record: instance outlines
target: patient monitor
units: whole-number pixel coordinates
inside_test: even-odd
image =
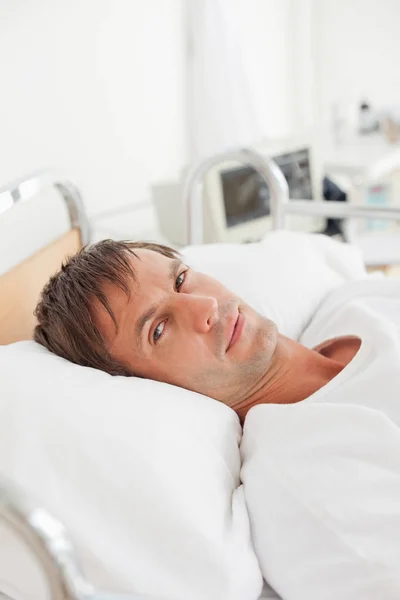
[[[270,192],[258,173],[250,166],[233,162],[224,162],[209,170],[205,177],[203,204],[204,242],[248,242],[260,240],[271,227],[270,208]],[[267,142],[253,148],[261,154],[273,158],[285,176],[289,187],[289,196],[291,201],[321,199],[322,176],[312,144],[307,139],[287,139]],[[183,182],[187,173],[183,173],[180,182],[162,183],[152,186],[153,200],[161,233],[170,243],[181,245],[185,244],[185,208],[183,204]],[[320,220],[308,217],[288,216],[286,226],[290,228],[311,231],[321,228]]]

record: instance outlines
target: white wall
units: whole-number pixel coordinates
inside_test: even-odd
[[[291,0],[242,0],[239,4],[240,9],[241,29],[243,37],[244,64],[247,70],[250,87],[253,97],[253,107],[258,117],[260,128],[260,135],[275,138],[283,137],[292,133],[295,126],[293,117],[291,77],[292,45],[291,28]]]
[[[400,0],[314,0],[315,22],[317,37],[317,57],[318,101],[320,105],[323,130],[327,134],[329,129],[332,103],[337,102],[358,102],[366,97],[377,108],[400,103]]]
[[[315,122],[316,70],[316,38],[314,29],[317,0],[240,0],[242,33],[245,39],[244,59],[252,85],[254,105],[260,118],[260,128],[263,136],[274,138],[310,133]]]
[[[184,66],[182,18],[182,0],[0,0],[0,185],[33,170],[49,167],[56,167],[67,173],[81,188],[90,214],[94,214],[132,202],[142,202],[148,198],[149,183],[160,178],[176,176],[184,161]]]
[[[0,0],[0,185],[36,169],[57,167],[66,173],[81,187],[90,215],[149,199],[149,183],[175,178],[186,161],[187,76],[184,10],[190,0]],[[340,99],[357,100],[365,96],[377,105],[400,102],[400,71],[397,64],[400,57],[400,2],[396,0],[240,0],[244,54],[261,136],[278,137],[309,127],[313,122],[327,134],[332,103]],[[126,234],[140,221],[140,229],[153,227],[153,215],[145,210],[116,219],[116,228]]]

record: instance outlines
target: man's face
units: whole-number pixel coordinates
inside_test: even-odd
[[[249,395],[267,370],[276,346],[278,334],[274,324],[261,316],[239,298],[234,295],[215,279],[189,268],[178,259],[174,260],[147,249],[136,249],[137,258],[131,257],[136,279],[131,282],[131,296],[130,300],[117,286],[106,286],[105,293],[117,321],[118,331],[108,313],[97,304],[95,308],[95,318],[112,356],[122,362],[136,375],[172,384],[210,396],[232,407]]]

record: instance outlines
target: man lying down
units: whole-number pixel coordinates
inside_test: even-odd
[[[399,330],[392,318],[400,324],[399,303],[390,304],[393,281],[365,281],[363,297],[343,303],[343,296],[334,294],[308,335],[307,346],[281,335],[272,321],[260,315],[216,280],[186,266],[177,252],[168,247],[154,244],[120,242],[105,240],[75,255],[46,286],[36,312],[38,321],[34,339],[53,352],[77,364],[97,368],[114,375],[139,376],[169,383],[210,396],[234,409],[243,422],[250,408],[261,403],[289,404],[323,396],[324,401],[357,401],[367,406],[380,401],[382,377],[386,382],[385,402],[398,404],[397,398],[400,387],[400,357]]]

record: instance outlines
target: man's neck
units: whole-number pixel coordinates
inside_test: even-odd
[[[261,403],[288,404],[294,403],[304,400],[332,380],[352,359],[357,352],[361,343],[358,338],[348,336],[327,341],[312,350],[283,336],[280,336],[272,362],[256,389],[250,391],[249,396],[235,409],[242,421],[251,407]]]

